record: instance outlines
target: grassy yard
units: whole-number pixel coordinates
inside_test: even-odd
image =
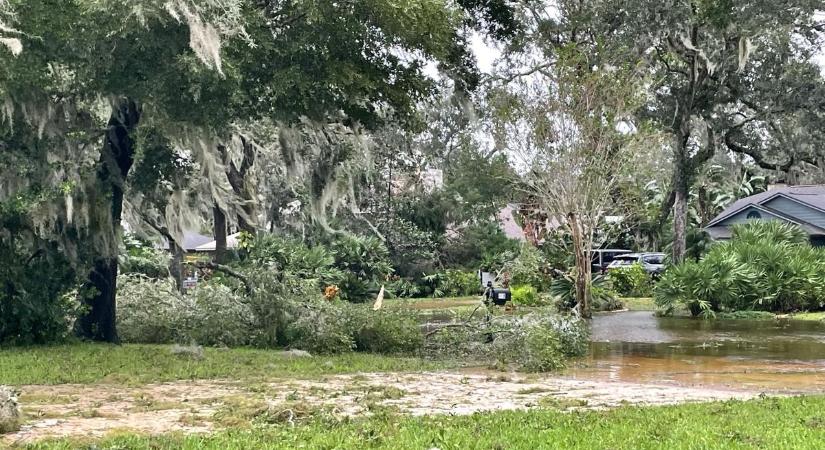
[[[137,384],[182,380],[231,378],[248,380],[287,377],[310,377],[323,375],[360,372],[411,371],[429,370],[444,367],[440,364],[413,358],[390,357],[361,353],[305,358],[292,357],[280,351],[248,349],[222,349],[206,348],[202,359],[173,354],[171,346],[141,345],[114,346],[91,344],[76,344],[44,347],[0,349],[0,385],[43,384],[83,384],[102,383]]]
[[[480,303],[481,296],[471,296],[469,297],[433,298],[392,299],[385,300],[384,305],[386,307],[399,309],[404,308],[418,310],[440,310],[473,307]]]
[[[28,448],[45,450],[78,448],[117,449],[282,449],[302,448],[313,449],[478,449],[817,449],[825,448],[825,397],[809,397],[702,404],[649,408],[627,407],[605,412],[598,411],[565,413],[550,409],[525,412],[503,412],[465,416],[408,417],[391,414],[379,414],[370,418],[344,421],[313,419],[297,426],[261,422],[207,436],[191,436],[171,435],[152,437],[125,434],[102,441],[57,441],[41,443]]]
[[[633,311],[653,311],[657,309],[655,302],[653,298],[634,298],[629,297],[625,298],[620,299],[626,309]]]
[[[793,320],[818,321],[825,321],[825,312],[819,311],[821,312],[812,312],[796,313],[789,316]]]

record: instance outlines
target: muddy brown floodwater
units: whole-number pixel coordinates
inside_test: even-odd
[[[708,321],[689,318],[658,318],[647,312],[623,312],[600,315],[593,319],[593,342],[589,355],[566,374],[571,378],[595,381],[617,381],[756,391],[785,394],[825,392],[825,323],[785,320],[730,320]]]

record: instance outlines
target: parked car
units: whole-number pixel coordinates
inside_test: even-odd
[[[597,250],[593,250],[592,257],[592,271],[594,274],[605,273],[609,265],[618,256],[632,253],[632,250],[616,249],[599,249]]]
[[[665,270],[665,266],[664,262],[665,258],[665,253],[630,253],[616,256],[608,266],[608,270],[632,265],[637,263],[641,265],[648,274],[655,275],[659,275]]]

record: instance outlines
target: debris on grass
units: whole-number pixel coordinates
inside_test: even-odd
[[[12,388],[7,386],[0,386],[0,434],[17,431],[20,429],[22,412],[18,400],[19,392]]]

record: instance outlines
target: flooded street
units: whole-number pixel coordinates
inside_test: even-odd
[[[727,320],[709,321],[686,318],[656,318],[648,311],[603,314],[593,318],[593,341],[590,354],[566,374],[573,379],[670,384],[686,386],[784,393],[825,392],[825,323],[784,320]]]

